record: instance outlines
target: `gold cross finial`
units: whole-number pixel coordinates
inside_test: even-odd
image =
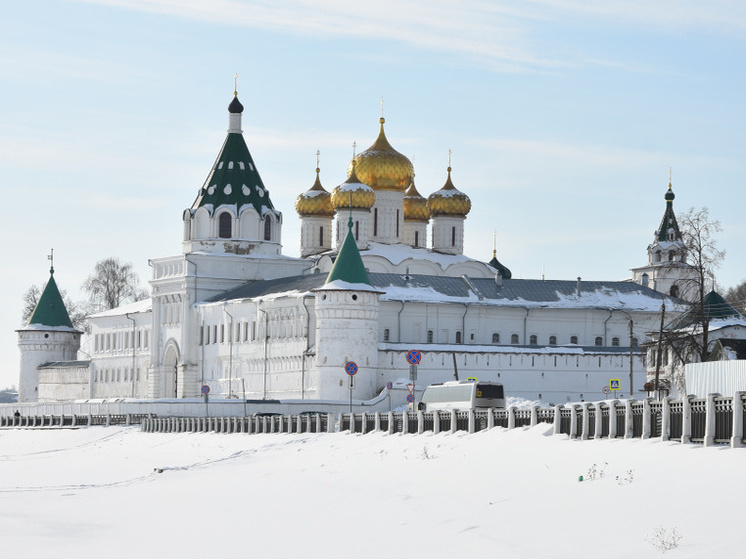
[[[450,167],[451,167],[452,151],[449,147],[448,154],[449,154],[448,165]]]
[[[385,117],[384,116],[384,98],[382,95],[381,100],[381,118]]]
[[[54,271],[53,265],[54,257],[53,255],[54,249],[52,249],[54,248],[50,249],[50,254],[47,255],[48,260],[50,260],[50,273],[53,273]]]
[[[237,81],[238,75],[236,72],[234,75],[234,96],[237,96]]]
[[[356,154],[356,145],[357,147],[356,141],[353,141],[352,148],[353,146],[353,159],[355,158]]]
[[[496,257],[496,243],[497,233],[495,229],[493,232],[493,257],[497,258]]]
[[[320,156],[320,150],[317,150],[316,155],[317,164],[316,167],[319,168]]]
[[[669,167],[669,188],[672,184],[672,167]]]

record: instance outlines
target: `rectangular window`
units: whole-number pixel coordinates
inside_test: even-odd
[[[396,212],[396,237],[399,237],[399,230],[400,210],[397,209]]]
[[[251,336],[252,342],[254,339],[255,341],[257,336],[256,327],[256,321],[252,321],[252,332]]]
[[[213,327],[213,344],[215,344],[217,343],[218,335],[218,327],[219,326],[215,325]]]
[[[205,334],[204,330],[204,326],[200,326],[199,344],[200,346],[204,345],[204,334]]]
[[[433,343],[433,330],[428,330],[427,333],[427,342],[429,343]]]
[[[359,221],[356,221],[355,224],[355,240],[358,241],[359,241]]]
[[[455,343],[459,344],[462,343],[462,332],[460,331],[456,331],[455,336]]]
[[[452,233],[451,238],[452,236],[451,242],[452,240],[452,246],[456,246],[456,228],[454,227],[452,227]]]
[[[414,246],[417,247],[419,246],[419,231],[415,231],[414,234]]]
[[[324,245],[324,228],[325,227],[321,226],[319,228],[319,246],[323,247]]]
[[[385,328],[383,334],[383,340],[386,342],[390,341],[390,330],[387,328]]]
[[[224,343],[225,341],[225,326],[226,325],[222,324],[220,326],[220,343]]]
[[[378,208],[374,208],[373,233],[373,235],[376,236],[378,235]]]

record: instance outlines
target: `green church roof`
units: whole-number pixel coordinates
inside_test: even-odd
[[[221,149],[212,169],[191,208],[192,212],[203,206],[211,213],[220,206],[233,206],[238,215],[246,205],[252,205],[262,218],[269,211],[279,214],[274,209],[267,190],[257,170],[242,133],[238,130],[230,130]],[[240,115],[243,107],[235,96],[229,108],[229,113]]]
[[[334,281],[339,280],[352,284],[361,284],[370,285],[369,278],[352,233],[352,220],[350,219],[348,226],[348,232],[344,242],[330,271],[325,284],[329,284]]]
[[[73,326],[59,290],[53,277],[54,269],[50,268],[50,277],[29,320],[28,325],[38,325],[52,327],[66,327],[73,328]]]
[[[668,234],[670,230],[673,230],[674,238],[673,240],[681,240],[682,236],[677,223],[673,208],[673,202],[675,196],[672,190],[672,185],[669,181],[668,190],[665,196],[666,204],[666,209],[659,228],[656,234],[656,240],[660,242],[670,241]]]

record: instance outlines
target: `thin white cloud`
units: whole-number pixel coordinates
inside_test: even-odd
[[[418,48],[448,54],[469,55],[474,62],[501,71],[544,72],[568,66],[599,64],[637,69],[637,63],[626,61],[607,61],[600,57],[558,52],[555,46],[545,45],[541,28],[543,23],[567,22],[576,30],[604,25],[625,25],[674,32],[696,28],[742,31],[746,29],[746,4],[732,0],[714,0],[705,3],[700,0],[531,0],[465,0],[455,3],[450,0],[385,0],[352,2],[345,0],[210,0],[71,0],[229,25],[270,29],[323,38],[358,37],[399,42]]]

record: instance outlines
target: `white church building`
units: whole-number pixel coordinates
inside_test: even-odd
[[[21,350],[20,399],[26,402],[100,398],[197,398],[205,385],[216,398],[344,400],[350,396],[345,364],[356,363],[354,399],[371,400],[390,383],[409,376],[408,350],[420,350],[417,386],[467,377],[504,383],[508,395],[556,403],[604,398],[610,379],[621,379],[620,395],[640,395],[645,379],[645,352],[639,347],[648,331],[655,330],[663,300],[669,316],[684,309],[661,268],[669,264],[649,251],[649,265],[633,270],[633,281],[549,281],[516,279],[495,256],[488,263],[463,255],[464,223],[471,208],[470,198],[454,186],[448,166],[443,187],[424,198],[415,188],[413,163],[389,144],[381,117],[379,135],[369,149],[352,156],[344,182],[329,191],[321,185],[318,168],[313,186],[297,198],[295,208],[301,219],[301,257],[282,255],[282,212],[275,208],[244,139],[241,124],[243,107],[235,94],[229,109],[229,129],[216,161],[192,205],[183,212],[183,253],[152,260],[151,298],[91,316],[91,359],[75,360],[81,334],[64,318],[47,312],[62,305],[52,277],[29,324],[17,331]],[[677,239],[660,239],[657,246],[668,257]],[[666,212],[673,213],[670,187]]]

